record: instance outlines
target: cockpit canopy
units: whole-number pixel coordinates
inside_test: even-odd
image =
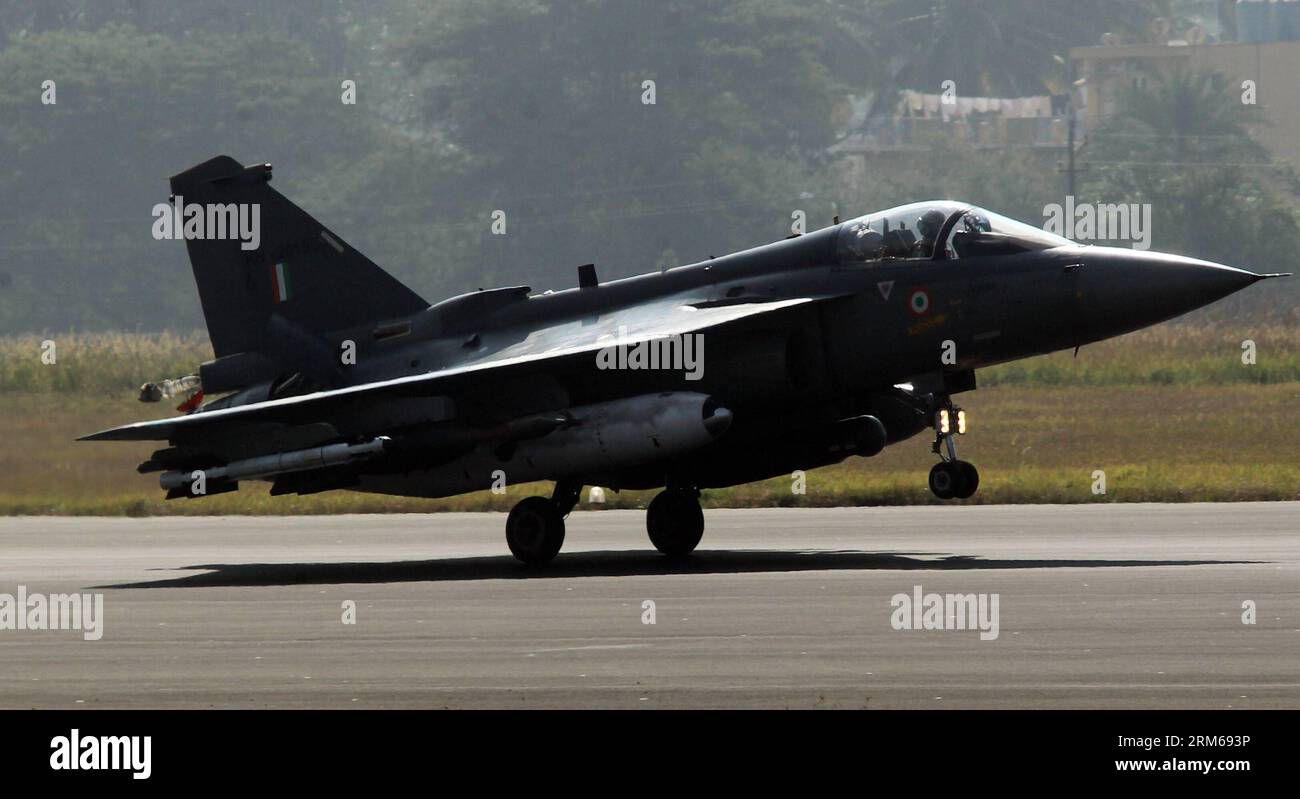
[[[1074,244],[1070,240],[975,206],[952,201],[932,201],[901,206],[850,220],[842,225],[837,241],[836,258],[839,263],[846,264],[905,259],[918,260],[935,258],[937,249],[941,258],[954,259],[991,255],[1005,255]]]

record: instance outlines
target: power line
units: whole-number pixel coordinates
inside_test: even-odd
[[[1148,162],[1138,161],[1115,161],[1088,159],[1089,164],[1098,165],[1129,166],[1170,167],[1231,167],[1277,169],[1282,170],[1294,168],[1290,164],[1278,162],[1267,163],[1251,162],[1197,162],[1175,161]]]

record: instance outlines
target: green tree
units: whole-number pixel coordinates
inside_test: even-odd
[[[151,238],[152,207],[168,197],[166,177],[223,151],[247,161],[290,161],[292,168],[276,182],[284,192],[301,197],[303,186],[313,188],[305,202],[330,193],[310,176],[341,173],[358,155],[379,148],[374,118],[339,102],[340,79],[317,63],[312,50],[296,40],[266,33],[185,41],[116,24],[92,32],[62,29],[22,37],[0,54],[0,148],[7,162],[0,184],[0,331],[117,327],[193,327],[201,320],[183,244]],[[42,83],[54,80],[57,103],[41,103]]]
[[[1081,192],[1089,201],[1151,203],[1154,248],[1259,271],[1290,271],[1300,258],[1300,227],[1286,195],[1298,188],[1292,169],[1274,162],[1266,149],[1248,135],[1251,125],[1260,123],[1257,110],[1241,103],[1239,95],[1221,73],[1197,70],[1174,70],[1153,73],[1145,86],[1131,89],[1120,99],[1117,115],[1103,128],[1089,133],[1085,155],[1089,170]],[[1273,309],[1290,314],[1300,296],[1294,279],[1268,293],[1266,301]],[[1260,297],[1242,293],[1215,307],[1216,313],[1233,314]]]
[[[820,11],[783,0],[642,3],[623,0],[464,0],[434,14],[418,27],[401,56],[416,78],[426,122],[443,154],[458,161],[464,202],[479,215],[478,235],[466,248],[483,253],[478,262],[483,273],[525,272],[556,288],[573,284],[573,264],[596,260],[603,277],[646,271],[669,249],[687,261],[787,234],[791,211],[803,208],[810,218],[830,217],[820,168],[832,139],[831,108],[841,89],[833,82]],[[508,235],[491,237],[486,220],[491,208],[507,212]],[[550,254],[552,263],[538,263],[538,254]]]
[[[894,68],[887,85],[937,93],[943,81],[954,80],[960,95],[1014,97],[1065,91],[1069,47],[1096,44],[1102,32],[1143,30],[1153,15],[1151,0],[928,0],[870,0],[865,7],[874,22],[874,44],[886,54]]]

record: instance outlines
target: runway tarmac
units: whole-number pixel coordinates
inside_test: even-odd
[[[0,593],[101,592],[104,635],[92,642],[75,630],[0,630],[0,706],[8,708],[568,708],[825,708],[1300,708],[1300,503],[1241,503],[736,510],[706,510],[706,538],[693,559],[676,564],[651,550],[640,511],[578,512],[569,517],[565,548],[552,567],[537,572],[515,564],[505,547],[502,514],[109,519],[36,517],[0,519]],[[978,630],[895,630],[893,595],[913,595],[918,585],[924,593],[998,594],[998,638],[982,641]],[[343,624],[344,602],[356,602],[355,624]],[[1255,603],[1255,624],[1242,623],[1246,601]],[[643,623],[645,601],[654,602],[655,624]]]

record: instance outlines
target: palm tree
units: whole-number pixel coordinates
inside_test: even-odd
[[[1095,136],[1105,152],[1125,150],[1144,156],[1178,163],[1191,160],[1202,162],[1231,159],[1258,162],[1269,161],[1269,155],[1264,147],[1250,137],[1250,125],[1261,122],[1258,106],[1244,104],[1238,92],[1223,73],[1210,70],[1175,69],[1155,72],[1141,87],[1129,87],[1119,99],[1116,121],[1096,132]],[[1119,138],[1131,139],[1130,143],[1114,142]]]
[[[887,53],[894,67],[891,79],[895,87],[937,92],[945,79],[956,82],[960,94],[971,96],[1026,96],[1064,90],[1068,77],[1067,68],[1069,47],[1093,44],[1108,30],[1143,31],[1154,14],[1152,0],[904,0],[870,0],[866,6],[876,47]]]
[[[1152,208],[1154,248],[1264,271],[1295,261],[1300,245],[1296,221],[1284,192],[1294,173],[1271,161],[1268,151],[1249,135],[1249,126],[1256,118],[1257,108],[1243,104],[1239,93],[1222,73],[1180,69],[1154,72],[1142,88],[1129,89],[1119,99],[1116,115],[1103,127],[1089,133],[1086,152],[1089,169],[1082,194],[1092,201],[1109,203],[1142,202]]]

